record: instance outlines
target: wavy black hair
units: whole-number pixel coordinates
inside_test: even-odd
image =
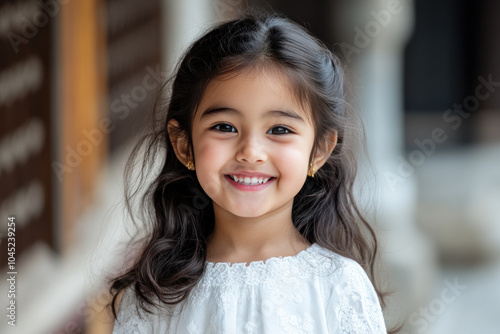
[[[168,95],[155,114],[156,126],[136,147],[129,161],[126,199],[131,215],[135,216],[132,208],[139,198],[142,210],[139,217],[141,229],[149,231],[141,240],[133,261],[125,271],[110,281],[110,292],[113,297],[110,303],[115,318],[117,297],[125,288],[132,286],[141,307],[149,313],[152,306],[174,305],[185,299],[204,273],[207,245],[214,227],[214,215],[212,202],[200,185],[194,172],[187,169],[176,157],[167,128],[169,121],[175,119],[178,123],[178,129],[192,150],[191,132],[193,116],[209,82],[223,75],[234,73],[244,69],[270,66],[279,70],[291,80],[294,92],[301,102],[311,106],[315,137],[311,158],[318,152],[325,152],[327,147],[325,139],[337,132],[337,144],[325,163],[313,178],[308,178],[293,202],[292,219],[296,228],[307,240],[358,262],[368,273],[384,307],[384,296],[375,283],[374,266],[377,250],[377,243],[374,231],[363,215],[355,199],[354,183],[357,172],[357,154],[360,146],[354,138],[364,138],[364,132],[359,118],[347,102],[345,75],[339,60],[327,47],[298,24],[274,14],[256,16],[249,16],[217,25],[192,44],[179,63],[170,83],[165,86]],[[142,156],[141,177],[131,177],[138,156]],[[144,183],[152,173],[157,173],[145,193],[140,193]],[[154,171],[153,166],[159,162],[161,166],[160,171]]]

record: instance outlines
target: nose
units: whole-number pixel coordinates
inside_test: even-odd
[[[258,163],[264,163],[267,159],[267,153],[264,144],[255,136],[249,136],[243,139],[239,146],[239,148],[236,153],[236,160],[240,162],[245,162],[253,164]]]

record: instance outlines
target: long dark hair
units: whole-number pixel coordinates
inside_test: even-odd
[[[357,171],[355,136],[363,131],[358,118],[346,102],[345,77],[339,60],[326,46],[300,26],[280,16],[270,14],[262,16],[246,16],[240,19],[220,24],[207,32],[188,49],[178,66],[170,84],[165,86],[170,95],[158,105],[160,112],[155,114],[157,126],[136,147],[128,163],[128,186],[125,197],[131,214],[142,231],[148,231],[139,242],[133,261],[123,273],[111,280],[112,307],[113,315],[117,316],[115,304],[118,293],[132,285],[140,306],[149,313],[152,306],[172,305],[185,300],[204,272],[207,244],[214,227],[213,204],[198,182],[195,172],[188,170],[176,157],[167,130],[167,123],[174,118],[179,124],[177,131],[184,135],[191,150],[192,119],[206,87],[211,80],[222,75],[257,66],[272,66],[283,72],[291,79],[295,93],[303,103],[308,103],[313,111],[313,122],[315,129],[315,139],[311,156],[326,150],[325,138],[336,131],[338,138],[337,144],[326,162],[313,178],[309,178],[294,199],[292,217],[295,227],[307,240],[356,261],[364,268],[371,279],[383,306],[385,299],[375,283],[374,266],[377,249],[375,234],[356,203],[354,193],[354,182]],[[132,176],[137,157],[143,156],[140,176]],[[155,177],[144,194],[140,193],[144,182],[154,173]],[[137,218],[132,211],[139,198],[143,214]],[[160,172],[151,167],[160,161]]]

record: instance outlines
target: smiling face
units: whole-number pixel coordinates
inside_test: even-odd
[[[239,217],[257,217],[271,214],[275,211],[291,210],[294,197],[304,184],[309,166],[309,160],[314,140],[314,130],[311,120],[311,111],[306,109],[292,94],[289,83],[284,76],[276,71],[260,69],[258,70],[244,70],[235,75],[210,82],[203,95],[193,121],[192,136],[193,151],[197,177],[204,190],[213,200],[215,213],[224,213]]]

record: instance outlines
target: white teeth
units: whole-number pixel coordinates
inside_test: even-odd
[[[269,178],[263,178],[251,177],[253,178],[247,177],[242,177],[232,176],[231,174],[232,179],[236,182],[246,185],[257,185],[268,182],[271,179]]]

